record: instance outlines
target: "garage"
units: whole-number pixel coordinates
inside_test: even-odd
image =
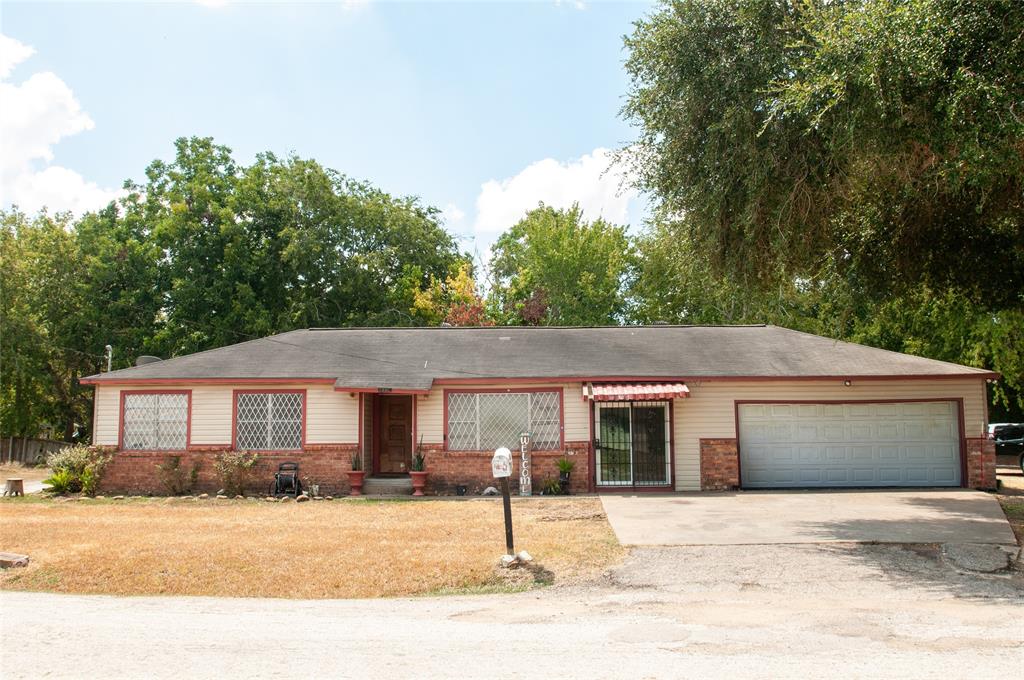
[[[737,409],[741,485],[745,488],[916,487],[961,486],[959,407],[956,401],[909,401],[905,402],[804,403],[738,403]]]

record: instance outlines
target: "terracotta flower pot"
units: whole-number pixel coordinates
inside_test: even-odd
[[[362,495],[361,491],[364,480],[365,472],[361,470],[357,471],[353,470],[348,472],[348,476],[350,484],[350,496],[360,496]]]
[[[424,471],[412,471],[409,473],[411,478],[413,487],[413,496],[424,496],[424,490],[426,483],[428,472]]]

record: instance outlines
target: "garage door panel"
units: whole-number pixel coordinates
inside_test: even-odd
[[[739,431],[742,484],[752,488],[791,487],[891,486],[956,486],[961,482],[958,413],[954,402],[828,404],[807,404],[739,405]]]

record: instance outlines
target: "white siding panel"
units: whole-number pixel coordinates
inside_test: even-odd
[[[93,444],[115,446],[119,444],[120,395],[120,389],[113,387],[95,386],[95,401],[94,405],[95,411]]]
[[[359,397],[346,392],[336,392],[330,384],[307,387],[307,422],[306,441],[311,444],[324,443],[357,443],[359,439],[358,427],[359,423]]]
[[[689,381],[690,398],[675,401],[675,445],[677,490],[699,490],[700,481],[699,438],[736,438],[734,402],[738,400],[824,400],[956,399],[963,398],[964,408],[965,436],[984,437],[985,427],[986,392],[984,382],[977,379],[946,380],[856,381],[848,387],[838,380],[818,381],[724,381]],[[766,405],[764,409],[791,409],[793,405]],[[834,407],[832,411],[841,411],[843,407]]]

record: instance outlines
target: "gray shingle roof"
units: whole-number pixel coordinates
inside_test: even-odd
[[[331,379],[339,387],[427,390],[436,379],[569,378],[670,378],[693,379],[717,377],[787,377],[971,376],[981,378],[995,375],[988,371],[829,339],[774,326],[679,326],[658,325],[613,327],[363,328],[299,330],[153,363],[89,377],[88,382],[160,380],[253,379]]]

